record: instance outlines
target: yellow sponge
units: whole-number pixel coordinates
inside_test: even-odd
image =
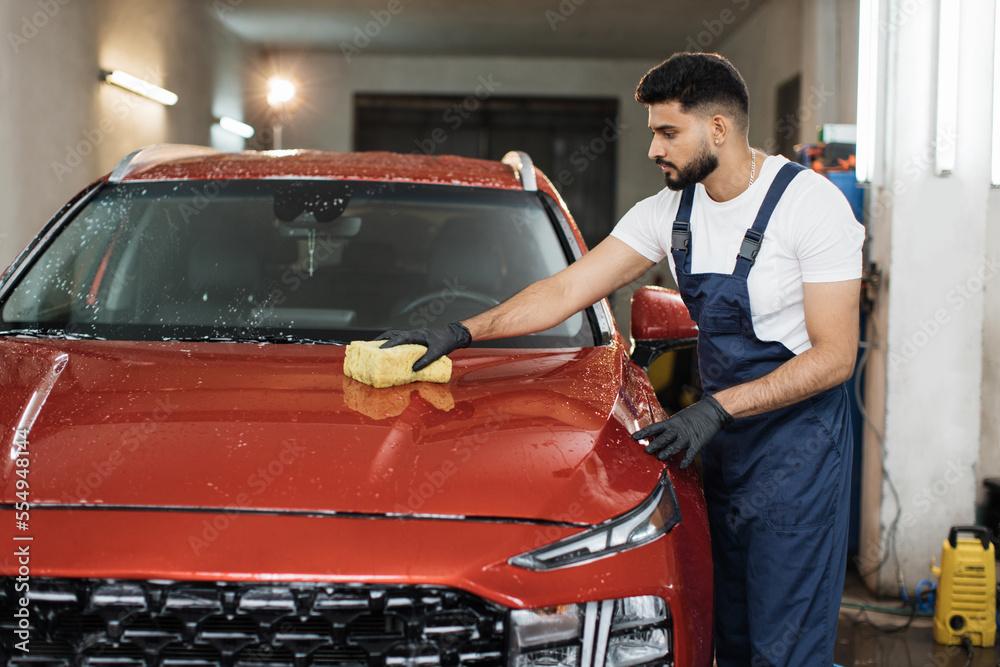
[[[419,371],[413,373],[411,365],[427,351],[427,347],[420,344],[402,344],[388,348],[380,348],[386,340],[354,340],[347,346],[344,362],[344,374],[353,379],[378,388],[387,387],[420,381],[446,383],[450,381],[453,362],[446,356],[440,357]]]

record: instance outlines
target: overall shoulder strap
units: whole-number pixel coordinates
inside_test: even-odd
[[[807,169],[804,165],[793,162],[788,162],[781,167],[770,186],[759,209],[752,225],[746,232],[739,251],[737,257],[734,275],[746,278],[758,254],[765,231],[775,207],[791,181],[799,173]]]
[[[692,184],[683,190],[675,221],[672,228],[671,243],[671,251],[683,253],[683,266],[678,262],[678,258],[675,253],[675,263],[677,271],[683,268],[684,272],[690,272],[690,221],[694,195],[696,185]]]

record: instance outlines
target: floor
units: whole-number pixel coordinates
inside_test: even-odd
[[[890,632],[885,631],[902,626],[907,621],[907,617],[842,609],[840,617],[837,646],[835,656],[837,664],[845,667],[873,665],[895,667],[996,667],[1000,664],[1000,648],[974,649],[970,657],[961,646],[938,646],[932,639],[932,619],[916,617],[906,629]],[[885,607],[899,607],[899,601],[878,599],[869,594],[855,573],[849,573],[843,600],[863,601]]]

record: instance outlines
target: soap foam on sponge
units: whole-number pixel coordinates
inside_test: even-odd
[[[450,381],[452,369],[452,361],[446,356],[440,357],[419,371],[412,371],[412,364],[425,354],[428,348],[420,344],[402,344],[387,348],[380,347],[386,340],[356,340],[350,342],[346,349],[344,361],[344,374],[353,379],[378,388],[393,386],[420,381],[446,383]]]

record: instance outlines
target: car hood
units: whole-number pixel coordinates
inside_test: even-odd
[[[650,421],[649,397],[628,371],[628,359],[619,342],[600,347],[527,350],[468,348],[452,352],[453,375],[449,384],[417,383],[378,390],[343,376],[344,346],[200,342],[196,343],[0,338],[0,422],[3,426],[2,501],[9,506],[18,499],[18,451],[28,450],[28,481],[32,506],[56,505],[189,511],[215,507],[250,512],[315,512],[363,516],[410,515],[593,524],[633,508],[654,488],[663,466],[627,434]]]

